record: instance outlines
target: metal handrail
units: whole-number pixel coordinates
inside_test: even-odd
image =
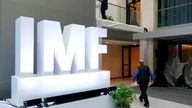
[[[166,8],[164,8],[156,11],[163,11],[171,9],[175,9],[176,8],[185,6],[190,5],[192,4],[192,2],[190,3],[189,3],[178,5]]]

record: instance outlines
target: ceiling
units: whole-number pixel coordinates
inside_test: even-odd
[[[132,41],[134,40],[130,41],[126,41],[112,40],[106,39],[102,39],[102,44],[111,45],[119,45],[123,46],[132,45],[139,45],[139,41]]]

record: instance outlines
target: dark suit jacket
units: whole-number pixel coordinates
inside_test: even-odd
[[[107,10],[108,8],[108,0],[101,0],[101,8]]]

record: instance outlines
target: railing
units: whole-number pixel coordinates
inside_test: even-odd
[[[106,11],[106,15],[108,20],[111,20],[117,22],[126,24],[135,25],[139,26],[140,24],[140,12],[137,11],[132,8],[128,8],[117,5],[110,3],[108,3],[108,9]],[[101,2],[97,1],[96,2],[96,18],[98,18],[102,19],[100,8],[101,8]]]
[[[166,26],[177,25],[181,24],[192,23],[192,2],[190,3],[188,3],[174,6],[166,8],[159,10],[156,12],[158,15],[158,27],[162,27]]]

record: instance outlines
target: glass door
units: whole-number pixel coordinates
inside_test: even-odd
[[[130,48],[128,47],[122,47],[122,78],[129,77],[131,76],[130,69]]]

